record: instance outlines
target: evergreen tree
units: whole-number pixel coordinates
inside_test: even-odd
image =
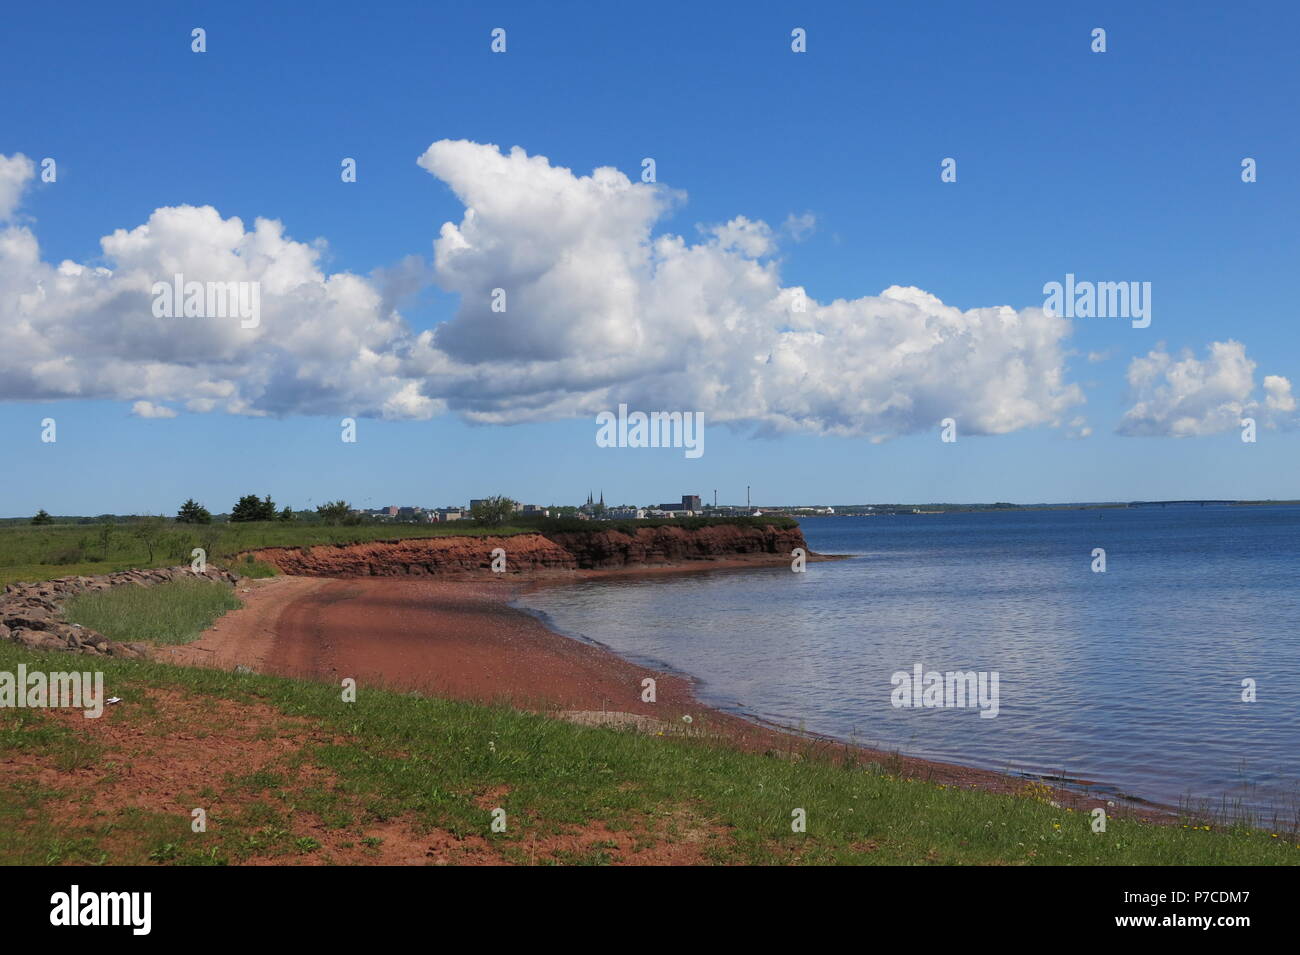
[[[210,512],[191,498],[184,502],[178,511],[176,519],[178,523],[195,524],[209,524],[212,519]]]
[[[276,519],[276,509],[269,495],[259,500],[255,494],[242,496],[231,511],[230,522],[270,521]]]

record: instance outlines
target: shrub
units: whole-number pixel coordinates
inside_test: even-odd
[[[317,506],[316,511],[323,521],[329,524],[339,524],[346,520],[351,512],[351,505],[346,500],[338,500]]]

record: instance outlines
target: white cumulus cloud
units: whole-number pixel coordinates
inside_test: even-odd
[[[605,166],[582,176],[538,156],[465,141],[439,141],[418,158],[421,166],[448,185],[466,208],[459,222],[443,223],[433,243],[432,269],[416,256],[368,277],[322,269],[323,243],[297,241],[275,219],[226,217],[210,206],[159,207],[145,222],[101,238],[102,265],[43,261],[35,232],[15,223],[0,229],[0,316],[7,344],[0,356],[0,397],[29,401],[71,397],[132,402],[136,414],[219,412],[247,415],[338,414],[420,418],[451,411],[479,423],[505,423],[590,415],[623,402],[644,410],[703,410],[711,423],[731,423],[770,433],[793,431],[885,438],[931,428],[953,416],[963,434],[998,434],[1041,425],[1070,427],[1084,394],[1065,374],[1069,320],[1007,305],[960,309],[919,288],[892,286],[876,295],[822,302],[781,281],[775,229],[745,215],[704,227],[697,242],[655,228],[684,195]],[[154,317],[151,288],[177,274],[198,282],[258,282],[262,320],[249,328],[236,319]],[[396,310],[396,301],[430,279],[461,298],[453,319],[416,335]],[[28,159],[0,157],[0,212],[13,212],[32,173]],[[799,238],[814,226],[811,214],[786,224],[781,233]],[[1290,401],[1289,389],[1265,385],[1273,402]]]
[[[410,361],[429,393],[474,421],[507,422],[587,414],[626,402],[634,408],[703,410],[711,420],[749,424],[768,431],[799,430],[880,438],[930,428],[951,415],[968,434],[1002,433],[1059,421],[1067,409],[1084,401],[1079,387],[1065,380],[1063,343],[1070,324],[1037,308],[1018,310],[1005,306],[960,310],[917,288],[892,287],[875,296],[821,303],[782,283],[771,254],[772,229],[742,216],[705,230],[706,240],[691,245],[682,236],[652,232],[657,221],[681,196],[655,184],[636,182],[608,166],[583,177],[526,152],[463,141],[439,141],[418,162],[449,186],[467,209],[460,223],[445,223],[434,246],[436,280],[463,298],[454,319],[420,336]],[[495,290],[505,292],[506,311],[492,311]]]
[[[117,230],[99,241],[107,267],[65,261],[56,265],[42,260],[36,236],[28,227],[13,225],[0,231],[0,321],[5,328],[6,347],[0,354],[0,388],[5,399],[40,400],[68,397],[140,401],[150,408],[163,401],[184,401],[191,411],[221,410],[236,414],[334,413],[341,410],[362,414],[427,417],[439,407],[431,398],[411,395],[414,383],[399,376],[395,347],[409,332],[374,283],[349,273],[326,274],[317,266],[322,247],[291,240],[277,221],[257,218],[250,229],[237,217],[223,218],[212,206],[158,208],[143,225]],[[256,328],[245,328],[239,318],[172,318],[154,316],[153,283],[171,283],[176,274],[198,283],[258,283],[262,315]]]
[[[1189,349],[1174,357],[1161,345],[1144,356],[1133,358],[1126,373],[1135,403],[1125,415],[1118,430],[1121,434],[1184,437],[1212,434],[1238,428],[1243,417],[1253,417],[1267,427],[1291,427],[1294,423],[1295,402],[1288,379],[1271,375],[1264,378],[1265,401],[1261,403],[1254,396],[1256,363],[1247,356],[1244,344],[1231,340],[1209,344],[1205,359],[1197,359]]]

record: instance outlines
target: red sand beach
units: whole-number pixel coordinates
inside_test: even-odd
[[[542,577],[438,579],[424,576],[338,579],[293,577],[241,582],[237,590],[246,606],[223,617],[193,645],[160,649],[159,656],[173,662],[230,668],[242,664],[260,672],[334,682],[351,676],[360,687],[379,686],[473,701],[503,703],[539,712],[590,711],[632,715],[677,725],[688,715],[694,730],[722,737],[732,745],[759,751],[848,754],[848,745],[767,726],[706,707],[697,700],[688,678],[646,669],[602,648],[555,633],[536,618],[508,603],[527,588],[629,571],[588,571],[563,575],[562,582]],[[909,777],[1000,792],[1022,791],[1028,781],[1015,776],[853,747],[860,761],[875,760]],[[1096,805],[1096,800],[1068,790],[1057,790],[1057,801],[1070,806]],[[641,700],[645,677],[656,679],[657,702]],[[1168,817],[1156,807],[1138,807],[1135,814],[1150,818]],[[649,573],[684,572],[682,567],[660,567]]]

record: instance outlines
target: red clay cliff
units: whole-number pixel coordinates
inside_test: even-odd
[[[814,557],[798,527],[715,525],[696,528],[661,526],[637,528],[633,534],[614,529],[521,534],[505,536],[446,536],[295,548],[266,548],[252,552],[254,557],[289,575],[337,577],[470,574],[491,570],[493,549],[505,550],[507,573],[629,569],[707,562],[717,564],[746,563],[787,564],[795,547]]]

